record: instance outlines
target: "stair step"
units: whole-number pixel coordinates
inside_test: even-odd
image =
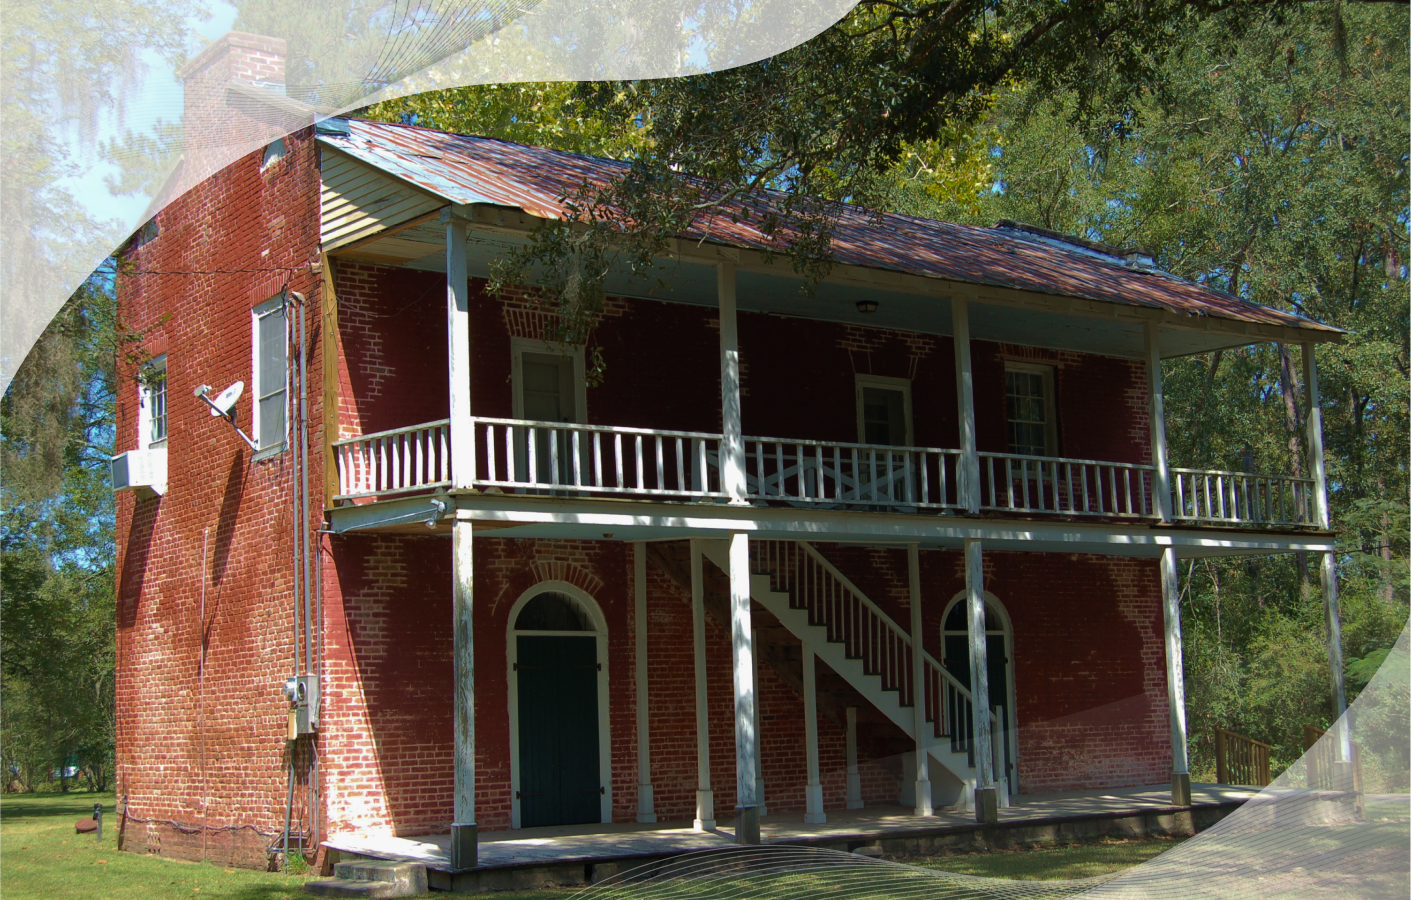
[[[360,860],[339,863],[334,866],[336,878],[305,882],[304,891],[317,896],[334,897],[383,898],[420,896],[429,890],[425,866],[421,864]]]

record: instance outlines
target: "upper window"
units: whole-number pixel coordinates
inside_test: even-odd
[[[252,309],[253,329],[253,433],[260,452],[276,450],[282,446],[286,435],[288,359],[287,354],[288,345],[284,297],[280,295]]]
[[[283,159],[287,152],[284,139],[280,138],[270,144],[266,147],[262,158],[261,169],[266,168],[273,163]]]
[[[139,449],[165,446],[168,428],[167,407],[167,378],[166,355],[162,354],[143,367],[139,388]]]
[[[856,395],[859,443],[889,446],[909,446],[913,444],[910,380],[867,375],[856,375]]]
[[[514,338],[513,348],[514,418],[548,422],[586,424],[586,387],[582,348]]]
[[[1007,363],[1005,374],[1007,419],[1009,451],[1014,454],[1034,456],[1057,456],[1057,437],[1052,367],[1018,363]]]

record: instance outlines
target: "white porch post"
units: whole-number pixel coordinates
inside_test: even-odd
[[[973,730],[972,735],[976,772],[975,807],[977,821],[983,824],[995,824],[998,816],[998,798],[994,780],[988,683],[987,638],[981,541],[973,539],[965,539],[965,564],[967,599]]]
[[[807,780],[806,789],[806,810],[804,820],[806,824],[821,824],[827,822],[823,807],[823,796],[820,778],[819,765],[815,654],[805,642],[802,647]]]
[[[713,831],[715,827],[713,794],[711,784],[709,740],[709,720],[707,703],[705,625],[703,568],[701,548],[697,540],[690,540],[690,555],[696,714],[698,780],[696,812],[694,826],[697,831]]]
[[[637,821],[644,824],[655,823],[657,819],[654,812],[654,795],[651,777],[650,750],[650,719],[648,681],[648,642],[646,564],[646,544],[638,541],[633,543],[635,622],[635,655],[638,775],[638,802]]]
[[[913,720],[916,762],[915,803],[914,811],[917,816],[933,816],[929,776],[929,746],[931,742],[927,733],[925,698],[924,635],[920,590],[919,547],[913,543],[907,545],[910,603],[910,617],[912,648]]]
[[[968,304],[965,299],[950,299],[955,357],[961,456],[958,475],[958,500],[970,513],[979,513],[981,499],[980,466],[977,447]]]
[[[475,792],[475,715],[473,621],[473,547],[471,522],[458,520],[452,524],[453,579],[454,729],[454,816],[450,846],[450,862],[453,868],[472,868],[478,864],[478,829],[476,823]]]
[[[1172,520],[1172,496],[1167,455],[1167,438],[1164,419],[1164,400],[1159,341],[1159,330],[1156,322],[1148,320],[1145,324],[1146,363],[1150,406],[1150,438],[1152,461],[1155,470],[1152,488],[1157,513],[1164,523]]]
[[[847,809],[859,809],[864,808],[861,786],[860,772],[857,757],[857,707],[848,706],[846,710],[846,743],[845,747],[846,781],[846,801]]]
[[[721,478],[723,489],[728,495],[732,504],[747,504],[745,468],[745,452],[741,417],[740,374],[736,306],[736,284],[734,263],[719,263],[717,274],[718,283],[721,381],[723,438],[720,450]]]
[[[451,469],[454,488],[471,488],[474,483],[475,454],[471,404],[471,383],[468,273],[466,260],[467,226],[465,219],[446,211],[442,217],[446,225],[446,260],[449,403]]]
[[[1339,601],[1335,554],[1323,553],[1320,567],[1325,604],[1325,623],[1336,734],[1336,760],[1338,784],[1344,789],[1351,790],[1351,740],[1343,719],[1347,707],[1343,671]],[[1306,343],[1301,347],[1306,391],[1308,467],[1314,482],[1315,520],[1319,527],[1326,530],[1331,528],[1321,417],[1321,402],[1314,344]]]
[[[1171,794],[1173,806],[1190,806],[1191,793],[1188,763],[1188,741],[1184,689],[1183,648],[1180,617],[1180,599],[1175,548],[1165,547],[1160,560],[1160,574],[1162,585],[1165,640],[1166,672],[1170,718],[1172,761]]]
[[[756,746],[757,736],[755,728],[757,698],[754,678],[748,536],[742,533],[731,534],[729,545],[729,571],[736,750],[737,796],[735,841],[740,844],[760,844],[760,813],[757,792]]]

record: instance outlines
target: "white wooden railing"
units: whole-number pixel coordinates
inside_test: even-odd
[[[338,499],[388,495],[451,485],[449,419],[404,428],[389,430],[333,442],[332,446],[338,475]]]
[[[900,706],[913,707],[917,698],[913,677],[911,636],[806,541],[749,541],[752,572],[769,575],[773,589],[789,594],[791,607],[808,611],[810,623],[826,627],[828,641],[845,645],[846,656],[862,661],[865,672],[880,677],[883,690],[896,690]],[[968,689],[923,648],[923,701],[926,721],[932,723],[935,738],[949,738],[954,752],[969,752],[971,744],[971,696]]]
[[[721,434],[484,418],[472,419],[476,486],[561,495],[620,495],[687,500],[726,501],[719,468]],[[863,507],[900,510],[960,510],[961,451],[954,450],[746,437],[746,491],[752,501],[818,507]],[[981,510],[995,512],[1153,519],[1158,515],[1153,466],[981,452]],[[449,420],[442,420],[336,441],[332,446],[338,477],[338,501],[448,487],[452,483]],[[1305,478],[1172,468],[1173,517],[1178,522],[1245,525],[1312,525],[1316,518],[1314,481]]]
[[[721,435],[715,434],[502,419],[474,418],[473,425],[477,466],[475,485],[539,492],[626,495],[695,499],[727,499],[720,483],[718,459]]]
[[[982,485],[981,509],[994,511],[1131,518],[1155,517],[1159,514],[1154,501],[1154,467],[1145,465],[981,452],[980,457]]]
[[[1222,471],[1176,468],[1171,470],[1174,498],[1173,516],[1179,521],[1231,524],[1263,524],[1308,525],[1315,523],[1315,482],[1310,479]]]
[[[961,508],[956,489],[960,452],[952,450],[745,437],[747,494],[753,499],[812,505],[929,508]]]

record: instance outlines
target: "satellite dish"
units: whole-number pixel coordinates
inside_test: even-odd
[[[226,389],[211,402],[210,415],[215,416],[229,416],[231,410],[243,392],[244,385],[242,381],[237,381]]]

